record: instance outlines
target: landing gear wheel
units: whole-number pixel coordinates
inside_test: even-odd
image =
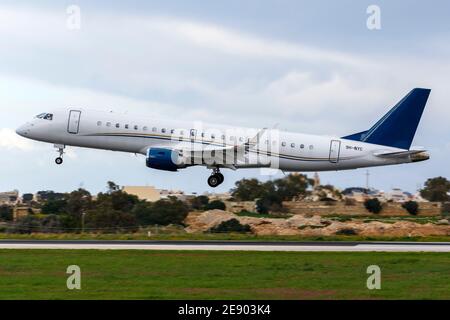
[[[219,180],[219,184],[222,184],[224,182],[224,178],[223,174],[221,174],[220,172],[215,174],[217,175],[217,176]]]
[[[64,153],[65,145],[63,145],[55,144],[54,147],[58,149],[59,157],[58,156],[55,160],[55,162],[57,165],[61,165],[63,162],[63,157]]]
[[[216,174],[214,174],[210,176],[207,181],[209,186],[213,188],[217,187],[221,183],[220,181],[220,177]]]

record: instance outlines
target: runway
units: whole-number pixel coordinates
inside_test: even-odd
[[[450,252],[450,242],[338,242],[279,242],[257,241],[154,241],[150,240],[146,241],[135,241],[131,240],[127,241],[119,240],[115,241],[99,240],[0,240],[0,249],[84,249],[107,250],[205,250],[228,251],[282,251],[305,252],[419,252]]]

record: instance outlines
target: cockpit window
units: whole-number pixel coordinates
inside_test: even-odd
[[[38,115],[37,114],[36,118],[47,120],[51,120],[49,121],[53,120],[53,114],[47,113],[42,113]]]

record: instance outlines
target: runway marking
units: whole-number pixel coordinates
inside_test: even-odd
[[[450,243],[394,243],[385,243],[381,242],[375,243],[300,243],[290,242],[286,244],[282,242],[270,243],[253,243],[232,241],[229,243],[222,241],[216,243],[212,241],[197,242],[193,241],[181,242],[183,241],[176,241],[172,243],[169,241],[129,241],[32,241],[28,240],[20,241],[11,241],[0,241],[0,249],[61,249],[80,250],[84,249],[107,250],[188,250],[221,251],[281,251],[304,252],[409,252],[450,252]]]

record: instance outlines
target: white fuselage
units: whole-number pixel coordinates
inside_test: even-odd
[[[76,108],[57,109],[50,113],[52,119],[36,118],[16,130],[18,134],[31,139],[50,143],[61,146],[71,146],[118,151],[142,154],[146,154],[148,149],[154,147],[170,149],[183,147],[196,149],[203,148],[221,148],[244,144],[257,134],[258,130],[227,126],[170,120],[164,120],[119,113]],[[264,145],[271,145],[271,151],[264,154],[269,158],[270,165],[251,162],[240,162],[234,163],[233,168],[275,167],[284,171],[322,171],[352,169],[364,167],[388,165],[411,162],[410,157],[388,158],[378,157],[374,154],[381,152],[400,152],[406,150],[334,137],[311,135],[273,130],[267,130],[266,138],[262,137],[257,145],[248,152],[248,158],[264,149]]]

